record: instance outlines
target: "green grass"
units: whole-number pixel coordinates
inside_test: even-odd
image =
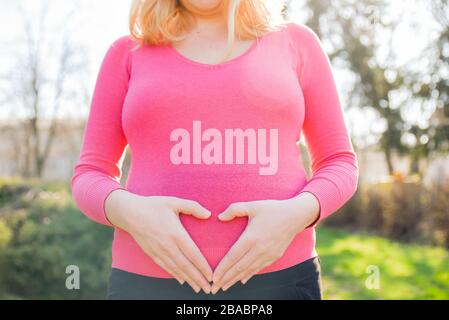
[[[420,245],[398,243],[384,238],[360,234],[356,234],[320,227],[317,231],[317,248],[321,261],[323,280],[324,299],[449,299],[449,252],[443,248]],[[369,266],[376,266],[379,271],[379,288],[369,289],[365,283],[371,274],[366,272]]]
[[[51,286],[59,283],[59,271],[66,265],[73,262],[86,267],[87,272],[84,297],[91,297],[97,295],[101,298],[105,289],[106,281],[104,277],[109,267],[109,249],[106,244],[110,236],[106,230],[98,225],[89,222],[74,208],[67,184],[60,182],[44,182],[37,180],[9,179],[0,179],[0,206],[4,213],[14,214],[15,219],[9,220],[10,224],[6,225],[6,218],[0,220],[0,297],[35,297],[44,292],[48,296],[57,295],[60,288],[52,289]],[[324,299],[449,299],[449,251],[443,248],[412,244],[404,244],[379,237],[320,227],[317,231],[317,248],[322,265]],[[365,284],[370,275],[366,270],[371,266],[377,266],[380,276],[380,289],[369,289]],[[22,184],[46,191],[35,198],[18,193],[15,187]],[[1,274],[5,277],[16,291],[2,293]],[[15,242],[7,243],[13,228],[17,229],[16,234],[22,236]],[[32,286],[24,286],[31,291],[25,296],[17,290],[23,283],[27,284],[33,282]],[[43,215],[50,217],[52,224],[44,224],[39,217]],[[18,266],[30,266],[34,268],[22,268],[22,273],[17,273]],[[68,298],[73,298],[73,293],[64,291]],[[2,265],[2,254],[8,263]],[[61,258],[55,256],[55,252],[60,252]],[[17,223],[27,218],[27,223]],[[85,253],[88,246],[90,254]],[[14,260],[9,259],[10,255],[14,256]],[[49,277],[40,277],[44,273]],[[29,216],[23,216],[24,211]],[[71,214],[60,214],[66,212]]]

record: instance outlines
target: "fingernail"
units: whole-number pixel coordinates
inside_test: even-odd
[[[210,288],[206,287],[203,287],[203,291],[207,294],[211,293],[210,292]]]

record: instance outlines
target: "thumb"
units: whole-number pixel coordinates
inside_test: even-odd
[[[223,212],[218,215],[218,218],[222,221],[228,221],[232,220],[237,217],[242,217],[246,216],[250,217],[252,216],[252,212],[250,211],[249,207],[246,203],[240,202],[238,203],[234,203],[228,206]]]
[[[188,200],[182,199],[184,200],[179,201],[176,206],[177,210],[175,211],[185,214],[193,216],[200,219],[206,219],[210,217],[211,216],[211,212],[207,209],[202,206],[197,202],[192,200]]]

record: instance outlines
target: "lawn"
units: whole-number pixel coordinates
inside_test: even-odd
[[[79,299],[102,298],[106,289],[107,274],[110,267],[110,248],[111,230],[89,221],[73,204],[67,184],[29,180],[25,181],[0,179],[0,297],[41,298],[56,298]],[[324,299],[449,299],[449,251],[442,248],[413,244],[404,244],[376,236],[335,230],[321,225],[317,231],[317,248],[322,265]],[[83,272],[81,289],[76,292],[65,290],[66,268],[70,263],[80,267]],[[379,275],[379,288],[373,288],[366,285],[366,280],[374,277],[366,271],[377,270]]]
[[[351,234],[346,232],[320,227],[317,231],[317,248],[322,265],[324,299],[449,299],[449,252],[442,248],[408,244],[403,244],[388,240],[384,238],[359,234]],[[379,271],[379,288],[368,288],[365,283],[372,274],[373,267]]]

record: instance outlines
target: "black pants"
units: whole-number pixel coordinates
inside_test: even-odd
[[[131,273],[118,269],[112,268],[109,279],[107,298],[114,300],[118,299],[123,300],[131,299],[138,300],[159,300],[163,299],[168,300],[212,300],[216,299],[225,300],[229,299],[242,300],[252,299],[259,300],[308,300],[313,299],[318,300],[322,299],[321,286],[321,273],[319,257],[315,257],[294,266],[281,270],[258,275],[255,275],[244,285],[239,281],[225,291],[219,290],[215,295],[211,294],[207,294],[202,290],[197,294],[186,281],[182,286],[173,278],[158,278],[139,275]]]

